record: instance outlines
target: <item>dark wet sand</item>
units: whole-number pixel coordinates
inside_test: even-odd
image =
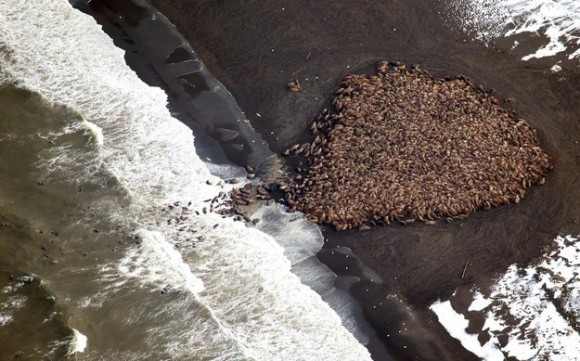
[[[555,170],[549,175],[545,186],[532,188],[521,203],[474,214],[467,220],[428,226],[421,224],[381,227],[365,232],[351,231],[338,233],[326,228],[325,234],[329,241],[319,255],[338,275],[358,275],[341,254],[329,250],[338,246],[350,247],[363,263],[377,272],[385,282],[379,285],[362,280],[349,286],[353,294],[364,307],[368,318],[391,353],[402,359],[474,359],[457,342],[449,337],[426,307],[437,298],[450,296],[457,287],[463,285],[485,286],[493,276],[515,262],[524,263],[541,253],[543,247],[557,234],[577,233],[580,227],[580,145],[580,75],[570,73],[550,74],[545,66],[523,63],[508,54],[490,51],[480,44],[465,42],[442,25],[434,4],[428,5],[418,1],[362,1],[355,3],[345,0],[325,1],[232,1],[153,1],[191,42],[210,70],[233,94],[256,130],[261,133],[275,153],[296,142],[309,140],[308,125],[327,103],[331,94],[346,73],[367,72],[379,58],[419,64],[438,76],[465,74],[486,87],[496,89],[499,96],[516,97],[513,107],[539,131],[544,147],[554,160]],[[393,342],[387,335],[400,329],[400,325],[385,324],[394,317],[385,296],[394,292],[412,306],[424,328],[406,349],[402,342]],[[302,93],[290,93],[285,84],[295,79],[301,81]],[[470,262],[463,280],[461,276],[466,261]]]

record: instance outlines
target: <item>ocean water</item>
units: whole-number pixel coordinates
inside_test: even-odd
[[[341,318],[291,271],[293,264],[303,263],[316,252],[320,234],[314,231],[301,233],[307,246],[303,250],[294,243],[284,248],[270,234],[275,230],[252,228],[216,214],[203,214],[204,200],[228,190],[197,155],[191,130],[170,115],[164,91],[144,84],[125,63],[122,51],[115,47],[92,18],[74,9],[66,0],[0,1],[0,159],[0,212],[4,226],[0,231],[3,251],[0,257],[3,266],[0,330],[6,337],[0,346],[0,360],[16,356],[28,360],[73,358],[79,360],[313,360],[369,360],[368,350],[343,326]],[[23,334],[14,332],[31,321],[50,329],[45,332],[32,332],[27,342],[11,342],[23,339]],[[233,175],[239,170],[215,166],[224,175]],[[40,316],[22,310],[39,309],[40,304],[47,304]],[[321,287],[327,287],[333,277],[328,277]]]
[[[126,65],[124,55],[90,17],[72,9],[65,0],[48,1],[0,0],[0,360],[16,358],[26,360],[171,360],[369,360],[364,344],[368,339],[355,306],[333,286],[337,278],[313,257],[324,241],[319,230],[298,214],[286,214],[280,206],[258,208],[253,216],[263,220],[254,228],[203,212],[204,201],[229,188],[217,185],[220,178],[238,177],[243,185],[245,172],[239,167],[205,162],[225,159],[248,147],[259,159],[268,148],[263,144],[232,143],[225,157],[207,142],[199,140],[167,110],[167,97],[161,90],[144,84]],[[435,303],[432,308],[451,337],[458,339],[466,349],[484,359],[502,359],[504,354],[523,359],[558,352],[566,360],[577,354],[577,332],[569,326],[578,304],[576,237],[557,237],[558,251],[548,252],[539,267],[515,265],[497,279],[492,289],[473,289],[468,309],[461,309],[454,300]],[[448,22],[475,40],[512,53],[524,61],[544,61],[555,71],[578,66],[578,1],[496,1],[446,0]],[[376,304],[397,311],[395,295]],[[365,277],[382,284],[380,277],[359,263]],[[403,330],[420,343],[428,344],[412,326]],[[483,328],[474,333],[470,324],[484,317]],[[332,252],[356,259],[349,249],[338,248]],[[211,89],[227,92],[216,81]],[[174,64],[176,73],[188,64]],[[222,128],[221,138],[234,134]],[[544,302],[555,294],[557,302]],[[207,118],[224,116],[218,111]],[[515,318],[523,327],[513,327]]]

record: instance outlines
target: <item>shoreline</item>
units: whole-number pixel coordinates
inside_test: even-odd
[[[235,100],[229,93],[205,68],[198,60],[196,52],[176,33],[167,24],[172,25],[166,20],[158,21],[164,16],[141,0],[122,3],[94,2],[89,6],[80,6],[80,10],[94,17],[119,48],[126,52],[126,61],[142,80],[152,86],[162,88],[168,96],[168,108],[174,116],[191,129],[195,135],[196,153],[207,161],[210,172],[224,179],[224,183],[238,183],[246,173],[241,166],[245,165],[249,181],[259,173],[264,182],[278,178],[281,157],[272,153],[265,147],[261,137],[245,122],[238,121],[245,115],[240,113]],[[392,359],[364,318],[358,305],[346,291],[331,285],[331,294],[317,292],[322,298],[343,320],[345,327],[367,347],[378,358],[388,360]],[[333,273],[313,255],[305,267],[301,262],[292,265],[297,268],[297,275],[305,272],[304,268],[312,270],[312,263],[318,263],[317,276],[325,278],[329,272],[335,277]],[[179,81],[185,77],[174,72],[175,65],[192,80],[187,84],[201,91],[184,92]],[[247,206],[246,213],[233,218],[250,220],[249,215],[255,211],[255,206]],[[226,166],[239,167],[233,174],[225,174],[220,169],[222,164]],[[143,39],[151,34],[164,46],[158,46]],[[233,146],[250,146],[237,154]],[[258,211],[273,213],[271,208],[261,207]],[[307,276],[303,283],[314,282]],[[287,257],[292,260],[291,246]],[[229,137],[223,140],[219,131]],[[343,306],[350,309],[341,313]],[[309,245],[299,253],[307,252]],[[219,112],[220,118],[212,116]],[[258,169],[253,169],[249,164],[253,164]],[[306,221],[300,220],[294,226]],[[290,218],[290,213],[282,215]],[[268,235],[269,230],[262,230]],[[192,59],[196,64],[192,67]],[[292,222],[298,220],[294,216]]]
[[[172,116],[166,106],[168,96],[159,88],[148,86],[125,64],[124,51],[118,49],[92,18],[73,9],[67,2],[55,3],[44,1],[35,6],[21,0],[4,23],[7,55],[1,69],[22,86],[5,111],[19,121],[9,125],[4,147],[17,149],[6,164],[10,177],[3,179],[7,189],[6,202],[14,210],[23,209],[23,226],[16,229],[22,241],[35,237],[39,242],[15,242],[16,247],[23,250],[14,261],[45,280],[58,300],[70,314],[71,326],[89,337],[88,358],[114,355],[126,359],[255,358],[262,359],[302,357],[306,359],[369,359],[368,351],[342,326],[340,317],[309,288],[304,286],[290,268],[291,264],[282,247],[270,237],[220,216],[189,213],[204,206],[203,198],[217,196],[222,188],[195,151],[191,130]],[[79,50],[74,60],[62,48]],[[26,321],[18,324],[30,328]],[[45,31],[39,38],[39,28]]]
[[[459,286],[484,285],[512,263],[525,263],[539,254],[555,233],[573,230],[580,218],[580,208],[572,201],[579,198],[580,179],[572,172],[579,167],[578,146],[568,140],[570,134],[580,134],[574,120],[580,109],[574,102],[580,95],[573,85],[580,83],[577,73],[568,85],[540,69],[524,66],[512,57],[491,52],[481,46],[456,42],[428,10],[418,4],[361,4],[359,9],[353,9],[344,1],[326,5],[336,17],[320,19],[323,4],[285,4],[276,1],[263,6],[256,2],[250,2],[241,7],[178,0],[164,3],[153,1],[190,41],[209,69],[231,91],[257,131],[264,137],[272,150],[279,153],[287,145],[303,141],[308,134],[307,126],[318,112],[327,104],[333,90],[346,72],[363,72],[381,58],[421,64],[438,76],[464,74],[505,96],[512,95],[519,99],[514,108],[541,130],[542,142],[556,161],[556,168],[543,188],[533,187],[522,204],[477,212],[468,220],[432,227],[420,225],[380,227],[363,233],[356,231],[338,232],[322,226],[327,241],[319,256],[340,278],[358,277],[355,268],[346,263],[343,255],[331,250],[338,248],[349,248],[382,277],[383,283],[378,285],[364,280],[345,285],[364,308],[367,317],[389,350],[403,359],[409,356],[409,350],[385,338],[384,334],[401,325],[385,326],[382,321],[389,315],[389,309],[377,309],[377,300],[396,294],[418,312],[424,326],[435,318],[426,309],[435,299],[448,297]],[[474,358],[446,334],[437,323],[427,327],[432,343],[436,344],[437,359]],[[285,85],[296,76],[305,87],[299,94],[289,94]],[[471,263],[464,279],[460,277],[466,261]],[[365,290],[370,287],[374,289],[372,297]],[[568,103],[559,100],[571,98]],[[431,30],[426,36],[422,31]]]
[[[514,57],[490,51],[481,45],[453,40],[454,36],[428,8],[414,2],[405,5],[389,3],[362,4],[354,9],[345,2],[315,5],[306,2],[289,5],[274,1],[263,7],[254,2],[246,3],[244,7],[177,1],[167,3],[153,2],[193,44],[210,69],[230,89],[257,131],[263,134],[273,150],[279,152],[287,146],[305,140],[308,124],[327,103],[333,90],[346,73],[367,71],[380,58],[420,64],[436,76],[465,74],[487,88],[494,88],[500,96],[517,98],[514,109],[539,129],[542,144],[557,163],[544,188],[532,187],[528,197],[519,205],[477,212],[467,220],[433,227],[419,225],[403,226],[396,225],[360,233],[356,231],[338,232],[323,226],[324,236],[329,239],[319,256],[339,276],[350,276],[339,256],[330,254],[335,247],[348,247],[385,280],[381,288],[383,294],[396,293],[423,315],[421,319],[427,324],[436,319],[426,309],[435,299],[448,297],[459,285],[484,285],[513,263],[525,263],[538,255],[557,233],[573,230],[580,217],[580,208],[571,201],[579,198],[580,179],[569,171],[579,166],[578,160],[567,154],[577,154],[578,146],[571,142],[562,142],[569,136],[565,133],[580,134],[574,120],[580,109],[571,102],[562,104],[561,99],[578,99],[580,95],[573,85],[579,83],[578,73],[564,83],[545,70],[524,64]],[[364,301],[367,284],[361,282],[350,289],[381,336],[385,330],[380,312]],[[449,338],[437,323],[431,329],[443,349],[451,349],[455,357],[467,358],[474,356],[463,351],[457,341]],[[303,88],[299,95],[287,92],[286,84],[297,76]],[[463,280],[460,276],[467,260],[471,263]],[[322,14],[333,14],[333,18],[325,19]],[[268,136],[273,131],[279,139]],[[197,15],[188,19],[189,12]]]

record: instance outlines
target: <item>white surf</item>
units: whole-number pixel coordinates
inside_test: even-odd
[[[170,327],[176,327],[171,344],[159,346],[173,351],[175,359],[204,359],[204,338],[215,354],[217,347],[223,346],[222,359],[291,360],[370,360],[368,352],[341,324],[341,320],[316,293],[306,286],[290,271],[291,263],[284,255],[284,249],[269,236],[260,231],[212,214],[190,215],[186,226],[194,228],[199,239],[195,247],[180,253],[168,245],[185,241],[183,233],[160,218],[158,209],[176,201],[194,210],[203,208],[203,200],[217,195],[221,188],[212,184],[219,183],[195,153],[191,131],[172,116],[166,108],[166,96],[162,90],[146,86],[125,64],[122,51],[117,49],[92,18],[73,9],[66,0],[0,0],[0,84],[11,83],[39,94],[50,104],[63,105],[79,113],[85,119],[72,127],[86,130],[92,142],[94,156],[83,175],[76,174],[64,182],[78,182],[77,175],[89,179],[95,170],[106,171],[114,177],[128,198],[128,207],[110,210],[111,221],[136,223],[135,236],[143,240],[117,265],[115,277],[138,278],[144,283],[164,284],[170,281],[171,286],[190,294],[195,302],[207,309],[212,321],[201,324],[183,324],[178,313]],[[77,162],[87,162],[86,158],[76,158],[75,150],[54,148],[61,152],[46,168],[46,172],[76,167]],[[91,343],[77,342],[74,351],[90,355]],[[92,331],[79,328],[80,332],[93,341]],[[103,271],[110,276],[111,267],[105,266]]]

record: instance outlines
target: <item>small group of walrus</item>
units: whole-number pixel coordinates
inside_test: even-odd
[[[479,209],[487,209],[504,204],[520,202],[531,184],[544,184],[546,174],[552,167],[550,158],[540,147],[536,132],[527,122],[502,106],[502,102],[490,92],[464,76],[436,78],[425,70],[395,62],[384,61],[377,64],[377,72],[371,75],[346,75],[335,94],[330,111],[325,108],[312,124],[313,140],[309,143],[295,145],[283,151],[284,155],[302,157],[298,173],[286,191],[285,200],[291,211],[300,210],[311,222],[331,224],[339,230],[355,228],[365,229],[378,224],[389,224],[394,221],[406,224],[418,221],[432,224],[439,219],[462,219]]]

